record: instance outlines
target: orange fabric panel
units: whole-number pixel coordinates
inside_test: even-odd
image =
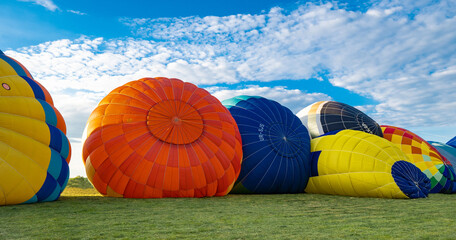
[[[166,95],[164,99],[174,99],[174,94],[172,86],[170,79],[161,79],[161,81],[159,81],[159,83],[164,91],[165,95]],[[179,79],[178,81],[180,81]]]
[[[117,170],[112,177],[109,183],[109,186],[116,192],[122,195],[124,194],[124,191],[128,183],[129,179],[127,176],[122,173],[122,171],[118,170]]]
[[[197,156],[197,160],[200,162],[198,164],[200,165],[206,162],[212,157],[213,153],[210,152],[210,150],[202,140],[200,138],[199,144],[197,144],[193,145],[193,149],[195,152]]]
[[[172,98],[176,100],[180,100],[182,99],[182,95],[184,90],[184,82],[178,79],[174,80],[176,81],[171,81],[171,82],[173,93],[174,98]]]
[[[141,184],[145,185],[151,172],[151,169],[153,165],[153,163],[149,161],[142,159],[144,160],[140,161],[133,175],[132,174],[132,179],[136,181]]]
[[[108,157],[101,165],[100,165],[97,172],[99,176],[103,182],[108,183],[110,182],[112,176],[113,176],[117,169],[112,163]]]
[[[190,190],[194,188],[195,187],[193,181],[192,171],[191,167],[179,167],[179,189],[182,190]]]
[[[161,198],[163,197],[163,193],[162,190],[161,190],[147,186],[145,186],[144,197],[145,198]]]
[[[159,150],[157,156],[156,154],[156,158],[153,158],[151,159],[155,159],[155,163],[158,164],[165,166],[167,165],[169,157],[170,149],[170,145],[168,144],[162,144],[161,148]]]
[[[197,88],[198,87],[190,83],[185,83],[183,87],[183,91],[181,99],[181,101],[189,103],[191,105],[189,102],[190,97],[194,94],[193,93]]]
[[[195,152],[194,147],[198,146],[195,144],[187,144],[189,145],[185,145],[186,152],[187,152],[190,164],[192,167],[200,165],[200,162],[198,154]]]
[[[192,173],[193,178],[194,182],[196,188],[201,188],[205,187],[207,183],[204,170],[201,165],[197,165],[199,166],[191,167]]]
[[[164,178],[163,190],[171,191],[175,191],[179,190],[179,169],[176,167],[168,167],[170,166],[166,167]]]
[[[107,183],[104,182],[100,177],[98,173],[99,172],[95,172],[94,177],[93,175],[92,183],[97,190],[103,195],[106,195],[107,193]]]
[[[154,93],[149,93],[148,91],[148,94],[153,95],[151,96],[155,95],[158,97],[157,102],[161,101],[162,100],[167,99],[166,96],[166,94],[160,84],[160,80],[156,81],[149,81],[149,79],[145,78],[141,79],[138,81],[142,81],[150,88],[148,89]]]
[[[178,149],[178,145],[172,144],[170,144],[170,150],[168,155],[167,166],[173,168],[177,168],[179,165],[179,157],[180,157],[178,153],[179,153]]]
[[[145,138],[142,142],[142,138],[135,139],[134,141],[130,142],[131,147],[135,146],[135,148],[134,148],[136,152],[137,153],[142,156],[146,159],[150,161],[155,161],[155,158],[151,158],[147,156],[148,152],[151,151],[158,151],[156,150],[160,148],[158,146],[164,144],[155,138],[154,138],[149,135],[144,137]]]
[[[109,156],[102,145],[90,153],[90,157],[92,166],[96,169],[98,169],[100,166]]]
[[[83,161],[85,162],[90,153],[103,144],[103,142],[100,136],[101,136],[101,129],[95,131],[85,140],[85,144],[83,146],[83,151],[82,149],[83,157]]]
[[[207,162],[202,163],[202,167],[204,171],[206,180],[207,183],[210,184],[216,182],[217,178],[217,175],[213,165],[212,165],[210,161],[205,161]]]
[[[228,169],[231,165],[230,163],[230,159],[227,156],[225,152],[221,149],[220,150],[216,152],[216,158],[218,161],[222,166],[224,170]]]
[[[217,182],[211,182],[213,183],[209,183],[207,186],[207,191],[206,195],[210,196],[214,196],[216,194],[217,190]]]

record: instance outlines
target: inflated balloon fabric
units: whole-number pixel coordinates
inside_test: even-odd
[[[449,145],[443,143],[431,141],[428,141],[429,145],[430,144],[437,149],[439,153],[449,161],[453,168],[453,171],[456,166],[456,148],[453,147]]]
[[[310,152],[310,137],[306,128],[294,114],[287,108],[272,100],[260,97],[244,96],[238,96],[222,102],[229,110],[238,124],[242,137],[244,157],[240,175],[233,189],[232,193],[298,193],[303,191],[308,181],[310,170],[309,154]]]
[[[456,148],[456,137],[453,138],[446,143],[448,145]]]
[[[349,105],[343,103],[332,101],[321,101],[310,105],[298,112],[297,115],[308,129],[312,137],[317,137],[329,132],[347,129],[358,130],[377,135],[382,137],[382,133],[379,125],[371,118],[359,110]]]
[[[32,77],[28,70],[17,61],[5,55],[0,52],[0,176],[0,205],[53,201],[59,198],[60,194],[64,189],[69,178],[70,144],[65,134],[66,128],[64,120],[60,113],[53,105],[52,98],[46,89],[36,81]]]
[[[312,166],[310,179],[305,192],[313,193],[362,197],[395,198],[422,198],[428,195],[430,188],[430,180],[415,166],[409,162],[408,158],[400,149],[390,142],[378,136],[360,131],[350,130],[343,130],[339,131],[335,131],[311,140],[311,162]]]
[[[240,170],[242,155],[242,143],[237,125],[227,109],[214,97],[206,91],[192,84],[177,79],[159,78],[145,78],[125,84],[115,89],[103,99],[89,117],[86,129],[87,138],[83,147],[83,158],[88,178],[99,192],[104,195],[117,197],[136,198],[188,197],[223,196],[231,190]]]
[[[431,181],[431,193],[452,193],[454,190],[454,182],[455,174],[450,162],[437,151],[434,147],[417,135],[412,132],[402,128],[392,126],[382,125],[381,127],[383,132],[384,138],[390,141],[400,148],[409,158],[413,164],[415,164]]]

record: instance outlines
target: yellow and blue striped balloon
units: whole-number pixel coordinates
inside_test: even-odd
[[[53,105],[52,99],[49,93],[45,88],[32,78],[31,74],[22,64],[0,51],[0,178],[0,205],[53,201],[59,198],[60,194],[64,189],[69,177],[69,164],[71,153],[71,148],[66,133],[66,127],[63,117]]]

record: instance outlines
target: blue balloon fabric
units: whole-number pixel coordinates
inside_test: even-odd
[[[452,193],[456,193],[456,180],[454,180],[456,177],[456,170],[455,172],[456,166],[456,148],[451,146],[447,144],[441,143],[440,142],[428,141],[429,144],[436,148],[439,153],[449,161],[452,166],[448,166],[446,167],[446,171],[444,172],[445,176],[453,176],[453,181],[451,186],[450,187],[450,192]]]
[[[240,174],[231,193],[300,193],[304,191],[310,176],[310,136],[308,130],[294,114],[289,109],[274,101],[262,97],[250,96],[238,96],[221,102],[228,109],[237,123],[241,134],[244,156]]]
[[[446,144],[438,142],[432,141],[428,141],[428,143],[435,147],[439,152],[442,155],[450,162],[453,167],[453,169],[456,168],[456,148]]]
[[[450,140],[446,143],[448,145],[456,148],[456,136]]]

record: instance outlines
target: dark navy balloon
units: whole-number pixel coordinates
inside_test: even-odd
[[[295,115],[287,108],[274,101],[262,97],[244,96],[239,96],[223,101],[222,104],[228,108],[238,125],[241,134],[243,147],[243,160],[239,177],[231,193],[296,193],[303,192],[307,184],[310,174],[310,136],[307,129]]]
[[[310,105],[298,112],[297,115],[303,123],[308,129],[313,139],[314,138],[333,131],[348,129],[363,131],[368,133],[377,135],[383,137],[380,125],[367,115],[359,110],[349,105],[343,103],[332,101],[320,101]]]

